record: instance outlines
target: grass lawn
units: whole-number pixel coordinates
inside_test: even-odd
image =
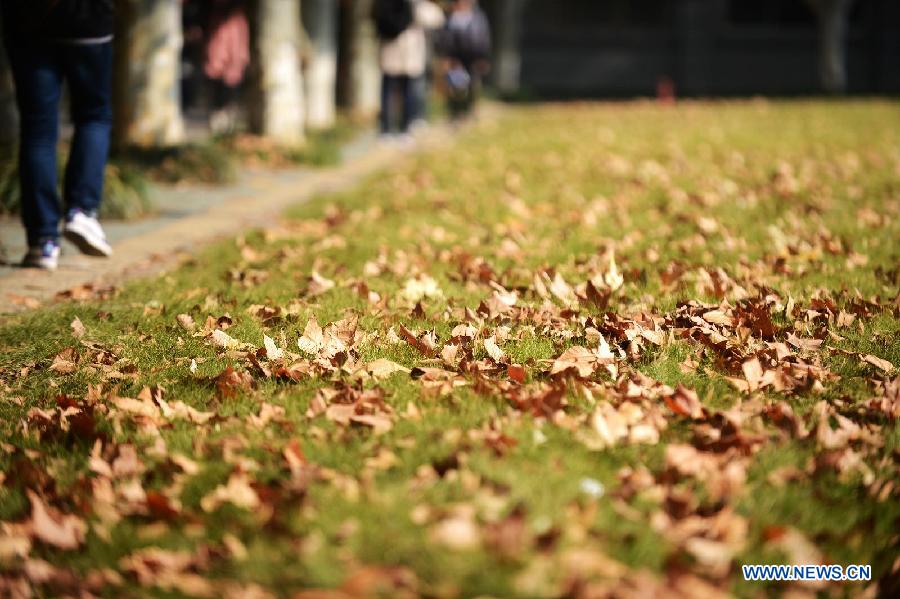
[[[112,291],[75,290],[71,300],[0,321],[0,587],[46,595],[264,597],[498,597],[757,596],[769,594],[888,595],[898,590],[900,411],[900,104],[882,101],[772,103],[756,101],[659,107],[649,103],[517,107],[464,133],[455,145],[434,150],[347,193],[297,206],[283,223],[210,248],[172,273]],[[740,565],[757,563],[872,565],[871,583],[745,583]]]

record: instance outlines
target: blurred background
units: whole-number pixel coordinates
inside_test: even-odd
[[[142,189],[142,180],[222,182],[234,176],[236,160],[273,164],[326,163],[339,159],[339,145],[375,121],[380,105],[379,43],[372,17],[372,0],[116,0],[114,156],[104,216],[137,216],[150,209]],[[893,0],[480,0],[490,22],[493,41],[491,64],[484,81],[487,93],[506,100],[533,101],[552,99],[655,97],[666,103],[681,97],[747,96],[884,95],[900,93],[900,2]],[[7,61],[0,51],[0,140],[5,158],[0,164],[0,212],[13,213],[17,208],[15,173],[16,109]],[[439,106],[442,89],[439,60],[429,70],[431,106]]]
[[[687,95],[808,95],[822,92],[876,94],[900,92],[900,3],[891,0],[497,0],[483,2],[494,17],[500,40],[508,40],[509,49],[502,45],[497,50],[517,53],[521,66],[517,82],[510,72],[508,86],[541,96],[590,97],[653,95],[660,78],[670,78],[678,92]],[[503,28],[512,28],[512,34],[504,35]]]

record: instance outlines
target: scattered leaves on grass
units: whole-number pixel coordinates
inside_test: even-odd
[[[327,580],[333,590],[300,590],[297,597],[522,595],[716,597],[743,592],[738,565],[774,554],[795,563],[872,562],[876,578],[889,581],[896,486],[896,428],[900,412],[897,353],[897,203],[882,180],[900,165],[890,137],[874,144],[856,123],[881,105],[870,103],[815,152],[795,141],[795,121],[827,138],[842,108],[837,103],[773,125],[772,112],[789,109],[756,102],[710,108],[699,102],[676,113],[651,106],[528,108],[524,114],[543,117],[494,131],[489,141],[385,176],[331,206],[305,205],[309,214],[242,237],[214,270],[196,261],[148,286],[121,291],[88,286],[68,290],[80,316],[63,307],[3,329],[0,392],[8,418],[0,449],[0,590],[20,595],[123,596],[146,594],[237,597],[270,596],[256,580],[278,580],[281,595]],[[820,584],[822,593],[885,593],[887,588]],[[756,145],[735,121],[774,131]],[[704,123],[703,144],[695,145],[697,123]],[[809,592],[787,583],[774,591]]]

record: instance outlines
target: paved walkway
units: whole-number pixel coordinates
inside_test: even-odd
[[[110,221],[103,223],[115,252],[111,259],[99,259],[82,256],[71,246],[64,245],[59,269],[52,273],[10,265],[0,265],[0,314],[36,307],[67,290],[86,285],[97,287],[119,284],[126,279],[156,273],[175,264],[179,255],[192,252],[202,245],[249,228],[267,226],[277,221],[287,206],[318,196],[350,188],[365,177],[396,162],[412,152],[448,141],[452,135],[447,126],[435,126],[419,139],[415,145],[407,148],[378,143],[372,133],[363,134],[344,148],[341,164],[330,168],[305,168],[278,171],[248,170],[241,174],[237,184],[225,187],[196,186],[154,187],[153,198],[158,212],[155,216],[131,222]],[[0,243],[9,262],[17,261],[25,251],[25,237],[18,219],[0,219]]]

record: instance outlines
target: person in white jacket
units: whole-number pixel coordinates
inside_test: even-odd
[[[399,132],[403,134],[408,133],[412,124],[424,118],[424,76],[426,71],[428,55],[427,31],[443,27],[445,19],[442,9],[430,0],[407,0],[411,5],[411,22],[401,33],[392,39],[381,39],[380,62],[383,75],[381,101],[380,128],[382,135],[387,135],[394,131],[394,123],[398,121]],[[398,97],[402,98],[400,115],[396,115],[395,101]]]

